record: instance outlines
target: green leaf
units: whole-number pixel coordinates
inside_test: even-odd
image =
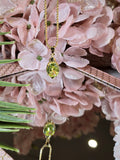
[[[12,32],[0,32],[0,35],[10,34]]]
[[[0,60],[0,64],[9,63],[11,63],[16,62],[21,60],[19,59],[3,59],[5,60]]]
[[[14,41],[6,41],[4,42],[0,42],[0,45],[7,45],[14,44],[16,42]]]
[[[27,112],[14,110],[8,110],[10,111],[6,110],[0,110],[0,115],[1,113],[8,114],[17,114],[15,113],[20,114],[35,114],[32,112]]]
[[[31,129],[32,127],[25,125],[18,124],[14,123],[0,123],[0,128],[7,128],[14,129],[12,128],[17,129]]]
[[[2,113],[0,115],[0,121],[4,122],[8,122],[19,123],[29,123],[30,121],[29,120],[25,120],[11,115],[7,115]]]
[[[15,152],[19,153],[19,150],[15,148],[8,146],[9,145],[0,144],[0,148],[7,150],[15,151]]]
[[[31,112],[27,110],[24,110],[24,111],[18,108],[10,108],[4,107],[0,107],[0,111],[3,111],[10,112],[8,111],[13,112],[11,111],[16,112],[20,112],[18,113],[23,112],[26,114],[26,113],[30,112],[30,114],[33,113],[34,115],[34,112]]]
[[[30,86],[30,84],[25,84],[13,83],[4,81],[0,81],[0,86],[1,86],[5,87],[3,86],[10,87],[19,87],[26,86]]]
[[[2,128],[4,129],[0,128],[0,132],[19,132],[21,130],[19,129],[12,129]]]
[[[20,105],[16,103],[12,103],[1,101],[0,102],[0,107],[5,108],[17,108],[15,109],[21,111],[19,110],[24,111],[36,110],[34,109],[36,108],[29,108],[25,106]]]

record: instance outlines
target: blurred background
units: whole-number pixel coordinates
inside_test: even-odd
[[[105,120],[106,119],[100,119],[96,128],[95,127],[95,131],[86,135],[81,135],[76,138],[72,138],[71,141],[64,137],[54,137],[51,139],[51,143],[53,148],[52,156],[52,160],[74,160],[100,160],[104,160],[106,159],[113,160],[113,151],[114,143],[113,138],[110,134],[110,122]],[[33,142],[29,154],[25,155],[20,155],[14,152],[8,152],[14,159],[15,160],[38,160],[39,158],[39,151],[45,141],[45,139],[38,139],[34,141]],[[8,144],[13,145],[13,134],[7,134],[3,133],[2,135],[0,132],[0,141]],[[92,148],[88,145],[88,141],[91,139],[94,139],[98,145],[97,146],[93,146],[97,144],[91,143],[92,147],[96,147],[97,148]],[[48,151],[46,149],[43,155],[43,160],[47,160]],[[29,137],[29,133],[28,131],[28,135]]]

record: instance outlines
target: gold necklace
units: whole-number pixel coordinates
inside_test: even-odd
[[[59,24],[59,0],[57,0],[56,13],[56,22],[57,20],[56,24],[57,23],[56,29],[57,27],[56,32],[56,42],[54,46],[50,46],[48,43],[48,39],[47,26],[47,0],[44,0],[44,4],[45,20],[45,37],[46,45],[51,51],[51,58],[49,59],[49,63],[47,65],[46,70],[48,74],[51,78],[54,78],[58,75],[59,71],[59,66],[54,57],[55,53],[55,48],[56,48],[58,44],[58,40]]]

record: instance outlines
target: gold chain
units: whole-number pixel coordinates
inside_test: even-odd
[[[51,52],[53,48],[54,51],[55,49],[58,44],[59,34],[58,36],[59,28],[59,0],[57,0],[56,13],[56,24],[57,22],[56,31],[56,42],[54,46],[50,46],[48,43],[48,39],[47,26],[47,0],[44,0],[44,5],[45,19],[45,33],[46,45],[50,50],[51,48]],[[52,54],[54,52],[53,50]]]
[[[48,39],[47,24],[47,0],[44,0],[44,4],[45,20],[45,35],[46,45],[50,50],[51,48],[51,58],[50,58],[46,68],[46,70],[48,74],[51,78],[55,78],[59,73],[59,66],[57,62],[56,61],[55,56],[54,58],[55,52],[55,48],[57,47],[58,43],[58,39],[59,39],[58,35],[59,29],[59,0],[55,0],[57,1],[56,10],[56,25],[57,23],[56,28],[56,43],[52,46],[51,47],[48,43]]]

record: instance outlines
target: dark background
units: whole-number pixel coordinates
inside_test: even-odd
[[[52,138],[51,140],[52,148],[53,146],[52,159],[50,160],[106,160],[106,159],[110,160],[114,160],[113,155],[113,151],[114,143],[113,138],[114,137],[110,136],[110,130],[109,132],[110,126],[110,122],[105,120],[106,119],[101,119],[97,127],[95,132],[87,135],[85,137],[84,135],[79,137],[80,138],[73,138],[72,140],[68,140],[63,138],[58,137],[56,138]],[[32,148],[29,154],[26,156],[19,155],[13,152],[8,152],[14,159],[15,160],[38,160],[39,158],[39,150],[42,146],[44,144],[44,140],[35,140],[37,141],[33,142]],[[4,134],[0,134],[0,141],[9,144],[7,143],[12,144],[12,138],[13,138],[12,134],[8,134],[2,133]],[[89,148],[87,143],[90,138],[96,139],[98,142],[98,147],[95,149],[93,149]],[[47,156],[47,152],[45,149],[43,160],[48,160]]]

